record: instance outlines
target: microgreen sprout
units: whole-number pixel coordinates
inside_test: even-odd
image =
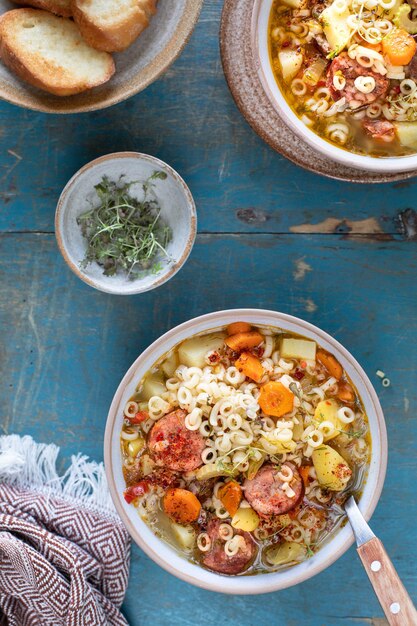
[[[121,176],[117,182],[105,177],[94,187],[100,203],[79,216],[77,221],[87,242],[87,250],[80,267],[85,269],[91,262],[96,262],[103,267],[103,271],[106,276],[113,276],[120,272],[125,272],[131,280],[141,277],[147,273],[158,274],[162,269],[162,258],[169,258],[166,248],[172,237],[172,231],[160,216],[161,207],[154,192],[154,180],[164,180],[168,177],[164,171],[155,171],[148,179],[142,182],[143,198],[139,200],[131,194],[131,187],[141,181],[125,182]]]

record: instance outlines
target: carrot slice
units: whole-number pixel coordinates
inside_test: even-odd
[[[236,513],[239,507],[240,503],[242,499],[242,490],[240,486],[237,482],[232,480],[221,487],[218,491],[218,497],[229,514],[232,518]]]
[[[263,336],[256,331],[250,331],[252,332],[237,333],[226,338],[225,341],[226,345],[231,348],[235,352],[239,352],[253,348],[259,345],[263,340]]]
[[[355,395],[354,391],[352,387],[349,383],[342,383],[339,387],[337,395],[338,399],[346,403],[353,403],[355,400]]]
[[[240,333],[245,333],[250,332],[252,328],[250,324],[245,322],[236,322],[229,325],[228,324],[227,331],[228,335],[234,335]]]
[[[330,375],[339,380],[343,377],[343,368],[334,356],[327,352],[323,350],[318,350],[316,354],[316,359],[326,368]]]
[[[298,470],[302,478],[305,489],[309,484],[309,474],[311,467],[310,465],[305,465],[307,466],[302,466],[298,468]]]
[[[386,35],[382,41],[383,52],[387,55],[392,65],[399,66],[408,65],[416,52],[417,45],[413,37],[403,29],[398,28],[394,28]]]
[[[199,516],[201,508],[201,504],[195,495],[191,492],[185,489],[177,488],[170,488],[165,494],[163,502],[165,511],[170,518],[175,522],[179,524],[188,524],[195,521]]]
[[[256,357],[246,352],[242,352],[238,360],[235,361],[235,367],[240,371],[244,373],[246,377],[250,378],[256,382],[259,382],[262,378],[264,374],[264,370],[260,360]]]
[[[280,417],[292,411],[294,403],[294,394],[285,387],[281,382],[271,381],[261,387],[261,390],[258,402],[263,412],[270,416]]]

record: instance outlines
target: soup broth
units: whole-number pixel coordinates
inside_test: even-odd
[[[359,154],[377,157],[413,155],[417,149],[417,59],[414,35],[417,31],[417,9],[401,0],[285,0],[274,0],[270,16],[268,37],[272,67],[279,86],[289,105],[304,124],[322,138],[338,146]]]
[[[313,341],[275,328],[252,327],[242,321],[223,329],[187,339],[158,361],[138,385],[136,392],[126,405],[120,440],[126,489],[123,495],[155,533],[192,561],[210,570],[226,575],[253,574],[286,568],[311,557],[344,520],[342,504],[351,492],[359,496],[366,477],[370,457],[371,443],[368,422],[361,399],[339,362]]]

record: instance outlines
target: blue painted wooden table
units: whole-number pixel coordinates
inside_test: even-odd
[[[252,131],[239,114],[224,82],[218,48],[218,31],[222,0],[207,0],[197,28],[183,55],[161,80],[133,99],[103,112],[68,117],[50,116],[24,111],[4,103],[0,104],[0,331],[1,426],[5,433],[30,433],[38,440],[61,445],[64,459],[79,451],[101,460],[105,418],[113,394],[124,372],[142,349],[171,326],[207,311],[236,307],[265,307],[301,316],[334,334],[362,363],[379,392],[387,420],[390,454],[386,487],[372,522],[375,530],[381,536],[413,598],[417,602],[417,572],[415,564],[416,521],[417,374],[417,214],[413,206],[417,180],[382,186],[360,186],[323,179],[301,170],[270,150]],[[167,161],[183,175],[195,196],[199,217],[199,235],[188,263],[174,279],[156,291],[127,299],[101,294],[84,285],[69,271],[58,251],[54,235],[54,210],[61,188],[79,167],[101,154],[121,150],[145,151]],[[193,588],[163,572],[136,547],[133,551],[131,578],[124,610],[131,625],[178,626],[251,626],[255,623],[270,623],[282,626],[381,626],[386,623],[353,549],[328,570],[303,585],[267,596],[227,597]],[[383,389],[375,371],[382,368],[391,380],[391,387]]]

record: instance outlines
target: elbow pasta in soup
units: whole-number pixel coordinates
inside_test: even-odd
[[[417,59],[415,38],[417,34],[417,0],[278,0],[274,0],[269,25],[269,39],[272,67],[278,83],[289,105],[304,124],[322,138],[338,146],[359,154],[378,157],[411,155],[417,151]]]
[[[295,564],[312,556],[344,520],[342,504],[351,492],[359,495],[367,473],[371,444],[367,418],[360,398],[337,359],[312,341],[274,328],[255,328],[244,322],[235,322],[223,330],[193,337],[180,344],[156,364],[138,385],[136,393],[125,406],[121,445],[126,489],[123,495],[155,533],[191,560],[210,570],[227,575],[272,571]]]

